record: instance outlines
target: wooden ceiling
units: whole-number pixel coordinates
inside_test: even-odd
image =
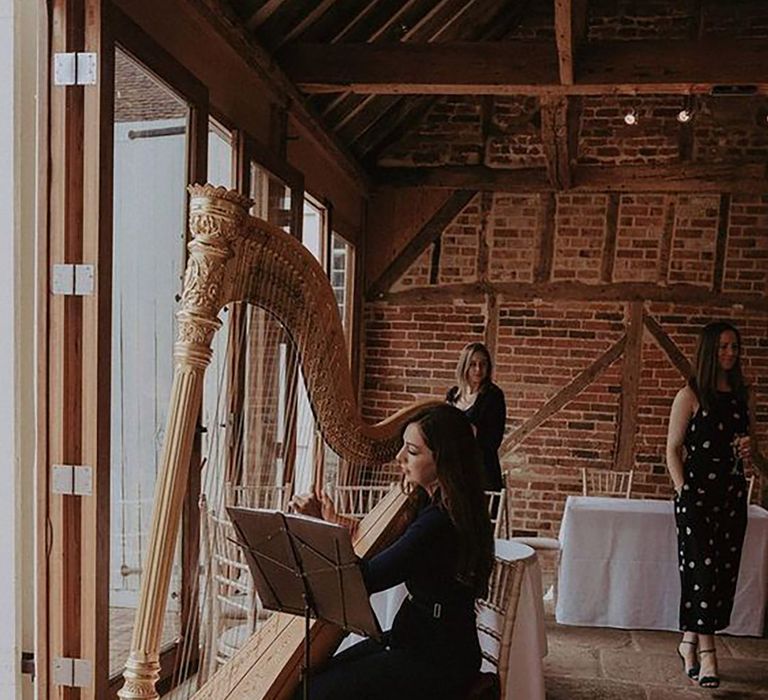
[[[381,178],[380,156],[416,127],[441,96],[532,96],[539,104],[531,118],[540,130],[546,158],[545,173],[502,173],[514,186],[525,182],[545,188],[564,189],[573,187],[581,101],[592,96],[652,95],[677,97],[682,105],[687,100],[747,100],[753,113],[768,97],[768,6],[758,0],[680,0],[672,3],[659,0],[225,0],[230,20],[283,71],[302,94],[304,106],[369,174]],[[452,187],[478,184],[457,176],[444,182],[410,177],[399,169],[385,172],[408,183]],[[764,179],[765,169],[757,166],[739,176]],[[499,173],[475,173],[474,177],[499,181]],[[710,96],[730,92],[749,94],[736,97]]]

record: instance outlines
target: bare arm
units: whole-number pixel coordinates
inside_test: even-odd
[[[673,402],[669,418],[666,451],[667,467],[673,482],[675,490],[679,492],[684,484],[683,449],[686,430],[690,418],[696,410],[696,397],[692,390],[686,386],[677,393]]]

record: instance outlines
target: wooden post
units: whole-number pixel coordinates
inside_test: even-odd
[[[174,349],[175,366],[170,406],[162,454],[148,554],[143,567],[141,595],[134,628],[131,649],[124,674],[125,683],[117,695],[124,700],[145,700],[158,698],[155,684],[159,676],[159,645],[177,534],[182,511],[194,434],[203,385],[203,376],[212,356],[211,339],[221,324],[216,315],[226,300],[227,279],[225,274],[228,262],[234,255],[233,245],[244,224],[250,202],[239,194],[207,185],[191,187],[190,222],[193,238],[189,244],[189,255],[180,310],[177,314],[179,329]]]

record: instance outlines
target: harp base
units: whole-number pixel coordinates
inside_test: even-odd
[[[157,655],[149,656],[132,651],[127,661],[124,674],[125,682],[117,694],[121,700],[157,700],[159,696],[155,688],[156,683],[160,675],[160,665]]]

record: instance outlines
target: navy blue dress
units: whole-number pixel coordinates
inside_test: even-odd
[[[506,420],[506,405],[503,391],[494,383],[488,382],[478,395],[473,405],[463,412],[475,428],[476,432],[476,440],[482,454],[486,490],[501,490],[503,486],[498,450],[503,439]],[[459,391],[458,386],[454,386],[447,392],[446,401],[455,406]]]
[[[448,514],[438,506],[431,503],[421,509],[404,534],[388,548],[363,564],[364,579],[371,594],[404,582],[410,596],[404,601],[384,642],[365,640],[334,657],[311,678],[310,697],[314,700],[416,700],[461,698],[479,670],[481,658],[476,628],[473,590],[456,579],[458,536]]]

